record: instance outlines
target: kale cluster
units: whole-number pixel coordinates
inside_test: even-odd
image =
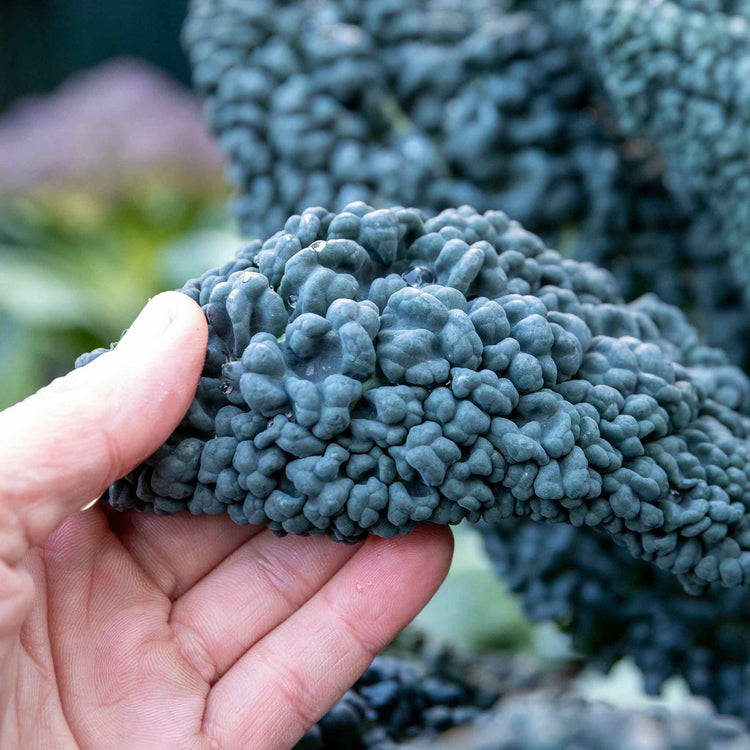
[[[500,208],[567,254],[603,265],[615,273],[627,299],[650,290],[690,313],[708,341],[727,350],[734,362],[750,364],[750,315],[727,263],[727,248],[712,212],[665,173],[660,158],[641,141],[626,141],[602,106],[593,75],[580,61],[576,47],[543,13],[509,11],[506,3],[483,0],[389,0],[351,1],[193,0],[184,35],[197,89],[204,99],[208,120],[229,161],[228,177],[237,187],[236,213],[247,236],[265,237],[282,228],[286,217],[314,204],[339,210],[356,199],[374,206],[415,205],[434,211],[468,202],[480,211]]]
[[[352,543],[371,533],[382,536],[408,533],[419,522],[451,524],[523,517],[601,529],[638,557],[678,576],[686,588],[697,593],[715,581],[729,588],[750,582],[750,384],[718,351],[699,347],[696,334],[679,311],[649,296],[624,304],[611,275],[590,264],[565,259],[501,212],[451,208],[430,219],[414,208],[376,209],[356,202],[337,214],[316,207],[289,218],[284,229],[263,242],[253,241],[226,264],[188,282],[182,290],[202,306],[210,328],[207,354],[196,396],[184,421],[159,452],[109,489],[109,502],[117,509],[137,508],[158,513],[228,513],[236,523],[266,523],[275,534],[321,534]],[[80,358],[83,365],[102,350]]]
[[[315,204],[339,209],[357,199],[374,206],[415,205],[437,210],[467,202],[482,210],[500,206],[534,228],[554,229],[579,212],[585,197],[585,162],[602,156],[585,152],[597,125],[589,112],[586,82],[566,47],[555,42],[551,27],[527,13],[507,14],[500,4],[479,0],[424,3],[416,0],[361,3],[333,0],[313,4],[298,2],[195,0],[183,35],[193,66],[196,87],[205,100],[208,119],[229,160],[229,179],[240,188],[237,211],[243,231],[250,236],[266,236],[282,228],[287,216]]]
[[[615,707],[602,702],[586,700],[571,694],[556,695],[546,691],[522,695],[515,695],[501,701],[491,715],[482,722],[446,734],[437,740],[412,745],[413,750],[429,748],[433,750],[549,750],[569,749],[604,750],[615,748],[647,750],[747,750],[750,739],[740,722],[716,715],[710,708],[695,701],[677,711],[670,711],[662,707],[631,708]]]
[[[475,656],[459,655],[444,646],[406,632],[397,642],[376,658],[364,674],[325,716],[307,732],[294,750],[390,750],[404,742],[417,739],[433,741],[441,734],[455,727],[472,723],[487,713],[503,694],[538,684],[542,673],[525,670],[511,658],[482,660]]]
[[[406,632],[381,655],[334,707],[304,735],[294,750],[394,750],[401,747],[500,750],[554,750],[572,747],[609,750],[617,737],[617,747],[649,748],[665,750],[746,750],[750,741],[747,731],[738,720],[716,715],[711,707],[695,699],[676,712],[658,708],[617,708],[578,697],[571,690],[569,672],[551,671],[510,656],[459,655],[446,647]]]
[[[658,694],[665,680],[677,674],[685,679],[693,693],[709,698],[721,713],[739,716],[750,726],[750,589],[740,587],[729,590],[713,585],[699,597],[687,595],[671,576],[650,565],[631,560],[626,552],[605,536],[565,526],[515,521],[481,526],[488,555],[510,589],[521,596],[525,613],[533,621],[553,620],[571,635],[573,648],[591,664],[605,670],[624,657],[631,657],[644,675],[646,693]]]
[[[722,219],[725,237],[732,252],[735,271],[750,296],[750,93],[750,7],[747,2],[721,2],[706,0],[649,3],[635,0],[584,0],[567,5],[559,15],[584,39],[595,69],[625,133],[646,136],[664,155],[676,174],[710,205]]]

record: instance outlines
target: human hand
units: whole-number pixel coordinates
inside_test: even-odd
[[[0,413],[0,748],[204,748],[289,748],[361,674],[373,657],[427,602],[447,572],[452,548],[451,534],[443,527],[425,527],[399,539],[372,538],[353,548],[323,538],[275,537],[261,527],[238,527],[225,515],[156,517],[137,512],[107,513],[102,504],[77,512],[155,450],[173,430],[190,404],[202,364],[207,337],[204,315],[187,296],[169,292],[151,301],[114,351],[56,381],[27,400]]]

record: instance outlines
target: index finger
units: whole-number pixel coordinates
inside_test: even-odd
[[[113,351],[105,353],[84,367],[58,379],[24,401],[0,413],[0,560],[14,565],[28,548],[41,542],[68,515],[102,494],[106,487],[155,451],[165,440],[183,417],[193,396],[204,358],[207,334],[206,320],[198,306],[187,296],[172,292],[159,295],[150,301]]]

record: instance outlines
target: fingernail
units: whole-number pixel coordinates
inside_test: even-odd
[[[161,336],[171,325],[175,318],[174,310],[169,293],[162,293],[151,299],[142,310],[135,320],[125,332],[116,348],[123,346],[145,345],[151,343]]]

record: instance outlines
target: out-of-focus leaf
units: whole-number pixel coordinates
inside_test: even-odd
[[[43,325],[53,328],[84,325],[96,312],[82,294],[80,288],[70,284],[69,280],[58,275],[51,269],[46,269],[33,262],[4,250],[0,250],[0,265],[2,269],[0,276],[0,305],[9,320],[13,319],[23,325]]]
[[[626,658],[618,662],[605,676],[597,669],[589,667],[574,679],[572,684],[573,692],[589,700],[605,701],[613,705],[638,708],[650,705],[664,705],[673,709],[678,709],[690,700],[690,690],[682,678],[675,676],[665,682],[659,695],[655,696],[646,695],[643,675],[631,658]]]
[[[223,264],[242,243],[242,239],[236,234],[230,231],[213,229],[201,229],[181,236],[172,242],[166,244],[159,254],[157,275],[163,288],[172,288],[181,286],[186,279],[199,276],[209,268]]]
[[[492,571],[484,553],[481,540],[478,534],[459,526],[454,530],[455,552],[450,571],[444,583],[428,605],[416,618],[415,624],[427,635],[452,644],[475,649],[503,649],[520,650],[531,647],[533,628],[526,620],[516,599]]]

